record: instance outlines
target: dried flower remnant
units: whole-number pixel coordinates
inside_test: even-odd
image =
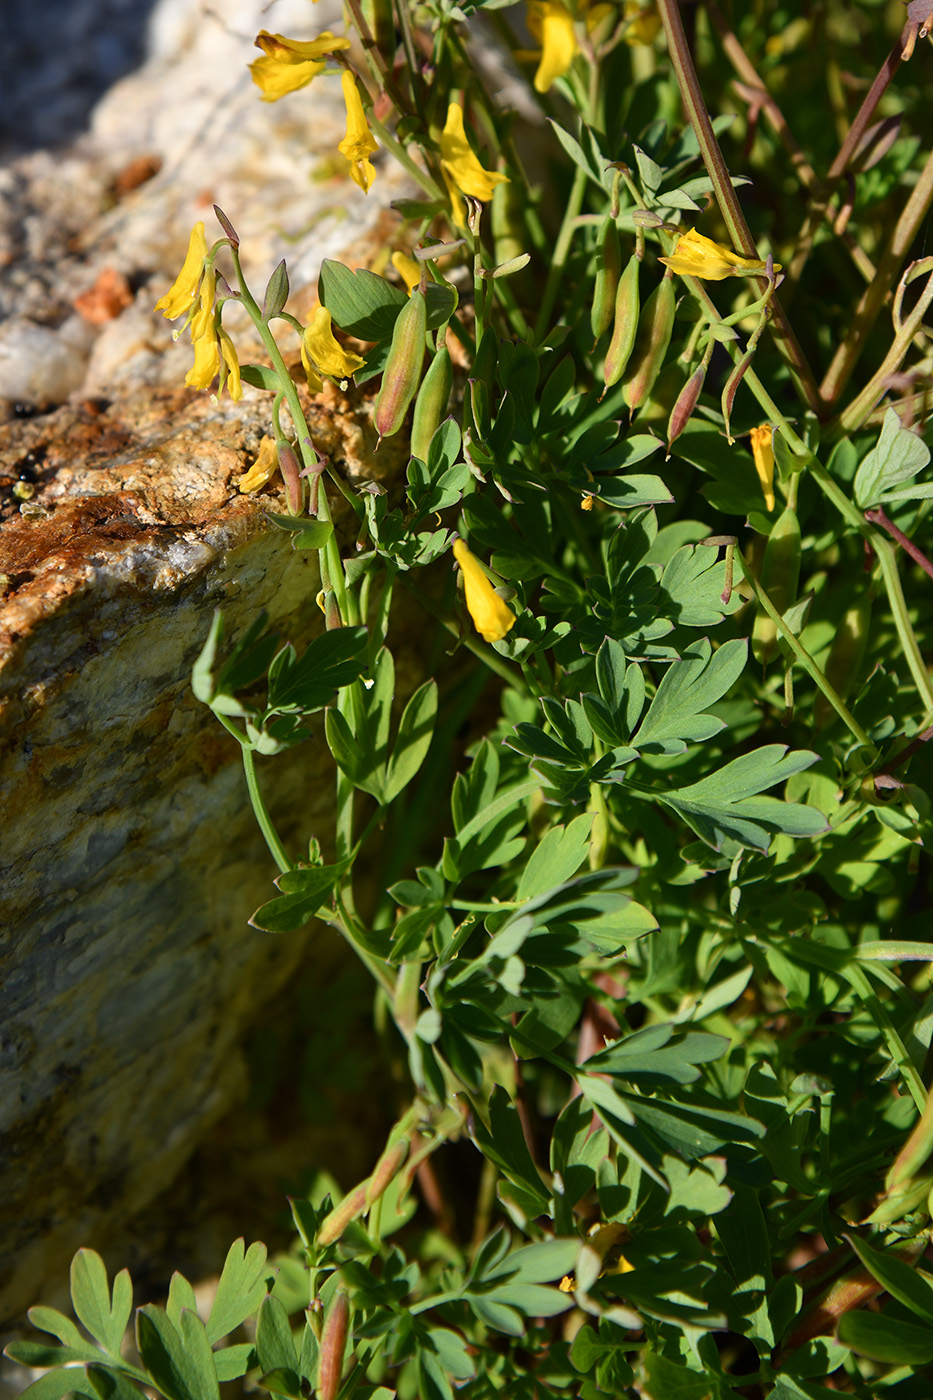
[[[768,264],[762,260],[745,257],[691,229],[679,237],[672,254],[658,260],[678,275],[691,276],[704,280],[722,280],[733,275],[767,274]],[[773,272],[781,271],[781,264],[773,264]]]
[[[453,552],[463,574],[466,606],[475,627],[485,641],[490,643],[502,640],[514,625],[516,617],[495,591],[480,563],[463,540],[458,539],[453,542]]]

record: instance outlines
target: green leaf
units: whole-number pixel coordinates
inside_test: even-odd
[[[47,1332],[55,1336],[66,1346],[82,1348],[87,1346],[86,1340],[72,1320],[57,1310],[49,1307],[35,1306],[28,1310],[28,1318],[31,1325],[36,1329]]]
[[[679,813],[699,836],[716,850],[721,849],[724,840],[731,839],[743,845],[767,851],[771,840],[770,828],[798,837],[819,835],[829,829],[825,818],[816,808],[754,795],[806,769],[818,760],[818,755],[808,751],[789,752],[784,745],[767,745],[734,760],[716,772],[688,787],[655,794],[658,800]]]
[[[703,713],[723,697],[743,672],[747,658],[748,645],[746,639],[734,639],[725,643],[714,653],[708,638],[701,638],[686,648],[681,659],[672,663],[664,675],[646,714],[632,739],[632,746],[652,754],[676,754],[685,752],[688,743],[696,743],[711,738],[727,726],[718,717]]]
[[[197,1302],[194,1290],[190,1283],[180,1272],[176,1271],[171,1278],[166,1308],[166,1314],[176,1330],[180,1330],[181,1320],[181,1313],[183,1309],[197,1310]]]
[[[570,880],[587,858],[592,827],[594,818],[592,814],[583,814],[564,826],[556,826],[547,831],[531,856],[521,878],[515,898],[520,901],[552,890],[555,886]]]
[[[65,1396],[74,1394],[88,1397],[88,1400],[97,1400],[95,1389],[83,1370],[71,1367],[67,1368],[58,1367],[35,1380],[21,1392],[20,1400],[64,1400]],[[4,1353],[13,1359],[17,1359],[9,1346]]]
[[[391,336],[396,317],[408,300],[407,294],[381,277],[365,269],[353,270],[333,260],[325,259],[321,266],[319,289],[321,303],[331,314],[333,322],[341,329],[363,340],[378,341]]]
[[[712,627],[742,606],[743,601],[736,586],[728,605],[721,599],[726,583],[726,563],[717,559],[717,549],[706,546],[683,545],[665,566],[661,579],[659,604],[670,618],[680,625],[694,627]],[[733,583],[737,585],[741,580],[741,570],[736,568]]]
[[[85,1373],[95,1393],[99,1400],[140,1400],[140,1391],[123,1372],[98,1364],[90,1364],[85,1367]]]
[[[412,696],[403,712],[392,756],[388,763],[384,799],[385,804],[392,802],[416,775],[426,756],[432,740],[437,710],[437,685],[433,679],[422,685]]]
[[[280,529],[293,533],[298,537],[293,543],[294,548],[309,549],[321,549],[332,536],[334,529],[333,522],[305,516],[294,517],[265,511],[265,517]]]
[[[845,1234],[846,1239],[865,1267],[887,1292],[933,1327],[933,1283],[923,1274],[908,1265],[891,1252],[877,1250],[853,1234]]]
[[[644,1359],[647,1381],[644,1393],[652,1400],[703,1400],[712,1394],[713,1384],[712,1379],[651,1351],[646,1351]]]
[[[211,1361],[211,1382],[207,1386],[201,1372],[197,1354],[189,1354],[178,1332],[162,1310],[153,1305],[146,1305],[137,1311],[136,1335],[139,1354],[156,1387],[169,1400],[211,1400],[211,1396],[219,1393],[214,1368]]]
[[[535,1198],[539,1213],[546,1213],[549,1199],[540,1176],[535,1167],[526,1142],[518,1113],[502,1085],[495,1085],[489,1104],[490,1127],[488,1131],[478,1117],[472,1120],[471,1134],[481,1153],[511,1180]]]
[[[368,635],[365,627],[343,627],[326,632],[310,643],[299,660],[291,648],[275,657],[277,665],[269,673],[269,709],[279,712],[295,709],[307,714],[329,703],[336,691],[356,680],[364,669]]]
[[[273,1282],[277,1271],[267,1263],[267,1250],[264,1244],[255,1241],[246,1251],[241,1237],[230,1246],[207,1324],[207,1336],[211,1346],[234,1330],[256,1311]]]
[[[280,391],[281,383],[278,372],[267,366],[251,364],[241,364],[240,369],[241,380],[253,387],[276,393]]]
[[[217,1378],[221,1384],[237,1379],[246,1373],[256,1365],[254,1347],[249,1343],[240,1343],[214,1350],[212,1354]]]
[[[211,1346],[205,1325],[194,1311],[183,1308],[180,1318],[180,1334],[186,1356],[196,1369],[198,1377],[198,1393],[201,1400],[219,1400],[219,1386]]]
[[[294,932],[306,925],[331,898],[336,885],[349,863],[345,861],[336,865],[302,867],[283,873],[275,881],[277,887],[283,891],[281,897],[269,901],[256,910],[248,921],[251,926],[269,933],[287,933]]]
[[[298,1367],[298,1357],[286,1309],[277,1297],[267,1293],[260,1304],[257,1321],[255,1346],[257,1362],[263,1373],[279,1370],[295,1373]]]
[[[76,1315],[91,1334],[110,1355],[118,1358],[132,1307],[132,1286],[128,1271],[124,1270],[114,1278],[112,1297],[109,1289],[106,1269],[100,1256],[92,1249],[81,1249],[74,1256],[71,1267],[71,1293]]]
[[[285,259],[277,264],[270,277],[265,290],[262,311],[262,316],[267,322],[278,315],[283,309],[287,301],[289,293],[289,282]]]
[[[854,492],[857,505],[861,510],[894,499],[910,499],[916,494],[920,499],[929,495],[926,488],[889,495],[895,489],[911,479],[927,466],[930,460],[930,451],[919,436],[903,426],[896,410],[892,407],[887,410],[877,444],[862,461],[855,476]]]
[[[585,1063],[588,1073],[606,1073],[650,1087],[666,1083],[690,1084],[700,1079],[700,1071],[695,1067],[723,1057],[728,1049],[729,1039],[697,1031],[675,1036],[673,1023],[658,1023],[611,1042],[605,1049],[590,1057]]]
[[[859,1312],[851,1312],[843,1315],[838,1323],[837,1334],[839,1340],[858,1354],[879,1362],[897,1366],[924,1367],[933,1364],[933,1329],[881,1315]]]

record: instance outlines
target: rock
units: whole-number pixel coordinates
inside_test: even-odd
[[[0,339],[6,420],[0,439],[0,758],[6,817],[2,857],[0,1084],[0,1317],[14,1317],[65,1278],[71,1252],[82,1243],[99,1248],[163,1189],[244,1087],[242,1043],[266,1001],[296,974],[308,935],[278,941],[247,927],[248,915],[271,894],[274,871],[249,811],[237,745],[192,697],[189,672],[218,605],[235,635],[262,608],[299,648],[320,628],[315,562],[266,525],[262,504],[283,509],[274,481],[258,502],[235,489],[269,427],[269,397],[248,387],[240,404],[183,389],[191,351],[152,306],[180,268],[191,225],[218,201],[241,230],[245,267],[258,290],[281,257],[288,257],[296,312],[307,311],[322,258],[354,247],[350,265],[371,260],[395,238],[396,222],[385,206],[407,187],[384,166],[367,201],[334,154],[345,123],[339,82],[324,80],[278,104],[263,104],[246,71],[255,32],[263,26],[303,37],[340,24],[337,4],[254,0],[161,0],[151,15],[149,58],[96,106],[89,133],[65,152],[34,151],[0,169],[0,312],[10,317]],[[275,771],[269,801],[286,841],[328,840],[333,768],[319,734]],[[353,484],[373,476],[371,412],[363,392],[329,390],[308,406],[313,439]],[[72,309],[90,289],[111,286],[110,315],[80,316]],[[334,492],[337,526],[349,506]],[[399,469],[384,449],[378,472]],[[230,319],[239,344],[250,334]]]

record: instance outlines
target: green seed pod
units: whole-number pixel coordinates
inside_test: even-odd
[[[609,328],[613,321],[621,269],[621,248],[615,219],[608,218],[605,222],[598,256],[594,295],[591,311],[591,325],[595,343]]]
[[[788,505],[774,524],[766,546],[760,581],[776,610],[782,617],[798,596],[801,550],[801,535],[796,510]],[[760,606],[754,621],[752,636],[752,652],[763,667],[770,661],[777,647],[777,625]]]
[[[825,669],[825,676],[842,700],[846,700],[862,668],[869,636],[872,605],[871,595],[867,592],[848,608],[831,646]],[[814,721],[817,728],[821,728],[833,719],[836,712],[821,690],[817,695],[814,710]]]
[[[452,362],[445,343],[441,345],[433,359],[418,392],[415,405],[411,438],[411,455],[426,462],[431,441],[446,413],[452,385]]]
[[[416,287],[396,319],[391,343],[374,409],[374,424],[380,439],[395,434],[400,428],[420,382],[425,349],[427,311],[425,293]]]
[[[639,261],[633,253],[619,279],[614,304],[613,332],[604,365],[604,377],[606,390],[617,384],[628,364],[635,341],[639,322]]]
[[[660,285],[649,296],[641,315],[631,369],[623,387],[624,401],[631,411],[638,409],[648,398],[664,362],[672,338],[676,298],[672,275],[668,269]]]

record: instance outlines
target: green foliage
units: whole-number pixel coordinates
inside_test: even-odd
[[[199,1400],[233,1378],[288,1400],[598,1399],[602,1395],[678,1400],[926,1395],[933,1361],[933,1278],[918,1264],[929,1242],[933,1114],[927,1107],[933,1012],[928,935],[933,622],[924,544],[931,496],[924,432],[933,259],[897,262],[929,205],[928,117],[917,57],[898,68],[891,115],[864,129],[893,66],[879,70],[905,17],[875,5],[685,7],[659,0],[665,38],[654,35],[654,5],[550,11],[541,42],[575,18],[525,94],[545,114],[529,157],[522,124],[500,109],[466,39],[478,10],[489,9],[517,67],[527,61],[507,0],[396,6],[391,38],[378,21],[364,48],[386,81],[374,110],[420,192],[396,205],[424,259],[418,302],[379,272],[323,261],[318,291],[338,333],[362,342],[358,387],[383,374],[400,314],[409,307],[385,377],[405,391],[373,418],[365,392],[347,400],[364,436],[382,422],[398,444],[426,364],[441,366],[405,469],[355,491],[316,453],[293,379],[268,366],[244,366],[243,378],[288,405],[313,505],[268,517],[320,560],[322,635],[284,640],[259,617],[225,653],[218,614],[193,670],[194,692],[241,746],[250,800],[280,873],[252,925],[285,936],[318,916],[338,930],[375,979],[379,1044],[395,1075],[397,1115],[365,1181],[323,1183],[291,1203],[298,1236],[274,1293],[263,1246],[233,1246],[209,1318],[198,1320],[192,1286],[176,1274],[166,1304],[137,1311],[138,1368],[120,1356],[132,1291],[85,1249],[72,1270],[76,1324],[45,1307],[30,1318],[59,1342],[14,1342],[9,1355],[47,1371],[30,1395]],[[276,832],[257,781],[255,755],[299,763],[303,741],[335,772],[335,804],[296,859]],[[284,264],[272,275],[263,319],[236,262],[236,291],[269,350],[270,318],[295,331]],[[447,556],[457,533],[474,556],[461,606]],[[607,301],[607,246],[639,295]],[[693,228],[714,245],[685,266],[679,237]],[[449,132],[450,101],[464,109],[471,161]],[[335,526],[327,480],[338,479],[346,509]],[[704,381],[686,425],[682,388]],[[619,369],[620,345],[641,363]]]

